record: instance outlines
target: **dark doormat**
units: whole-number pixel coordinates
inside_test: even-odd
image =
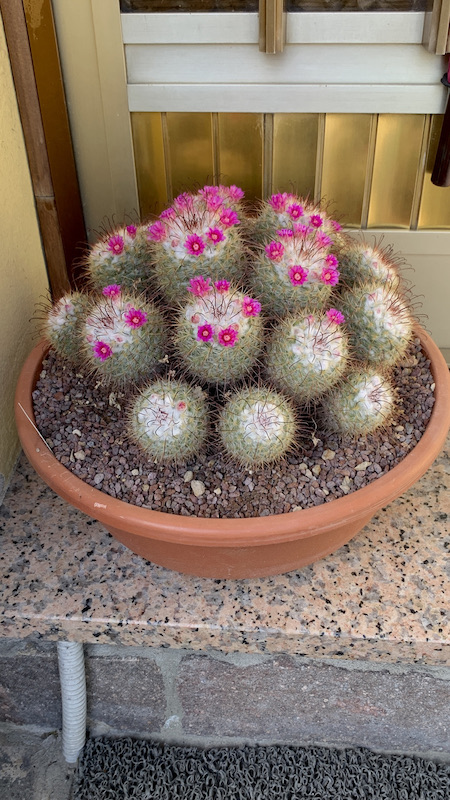
[[[295,800],[303,798],[310,800],[437,800],[450,800],[450,765],[404,755],[381,755],[363,748],[339,750],[322,747],[262,746],[198,748],[174,746],[129,738],[102,738],[89,739],[83,751],[74,785],[73,800],[187,800]]]

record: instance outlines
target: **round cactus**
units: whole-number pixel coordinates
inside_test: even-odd
[[[154,247],[153,272],[159,290],[167,302],[174,304],[183,301],[188,282],[200,273],[214,280],[221,278],[240,282],[244,268],[244,247],[238,227],[240,219],[236,210],[243,193],[238,187],[206,186],[195,194],[185,193],[176,198],[171,207],[162,212],[158,220],[148,227],[148,237]]]
[[[82,330],[83,350],[83,362],[87,368],[107,383],[115,384],[121,386],[147,378],[163,356],[166,339],[165,325],[161,313],[152,303],[144,301],[140,296],[122,292],[120,285],[111,285],[103,289],[103,297],[93,304],[87,316]]]
[[[285,455],[292,446],[295,440],[297,428],[293,404],[282,395],[266,387],[260,388],[247,388],[234,392],[220,413],[218,424],[218,432],[225,452],[233,459],[246,466],[255,466],[272,463]]]
[[[95,289],[101,289],[108,285],[119,284],[125,289],[131,291],[135,290],[142,291],[148,288],[150,277],[150,268],[151,258],[146,226],[129,225],[117,229],[113,232],[104,236],[91,248],[87,259],[86,268],[91,285]]]
[[[348,374],[343,382],[329,393],[323,402],[323,412],[325,423],[331,431],[354,437],[371,433],[385,426],[391,421],[395,407],[395,392],[390,382],[381,374],[372,370],[356,371]]]
[[[320,230],[331,238],[333,243],[337,243],[341,236],[341,225],[330,217],[327,211],[321,204],[317,204],[291,193],[284,192],[271,195],[270,199],[262,203],[260,212],[253,222],[251,230],[253,239],[261,244],[273,238],[278,229],[293,229],[295,225],[301,225],[316,230]]]
[[[253,291],[260,297],[264,307],[269,313],[280,317],[288,313],[303,309],[322,308],[328,303],[333,287],[339,283],[338,259],[330,252],[331,238],[320,229],[313,229],[304,225],[294,225],[294,229],[280,229],[276,235],[255,258],[250,279]]]
[[[180,381],[160,379],[142,389],[134,401],[128,420],[128,431],[130,438],[134,440],[148,456],[157,461],[170,462],[183,461],[198,454],[206,441],[209,429],[209,414],[205,396],[201,389]]]
[[[81,340],[80,335],[82,326],[90,306],[90,301],[88,295],[78,292],[72,292],[64,295],[51,308],[44,323],[43,334],[52,345],[58,354],[76,364],[80,358]]]
[[[405,353],[413,333],[413,319],[407,303],[390,283],[381,286],[374,284],[355,287],[343,293],[339,301],[339,307],[344,313],[348,326],[351,342],[356,358],[373,366],[379,365],[389,367],[397,363]]]
[[[198,276],[190,280],[188,291],[192,293],[192,298],[180,312],[175,326],[174,345],[185,366],[192,375],[207,383],[222,384],[244,377],[254,365],[263,344],[263,328],[260,314],[261,306],[259,302],[234,288],[224,279],[215,282],[212,286],[209,278]]]
[[[341,276],[341,282],[347,286],[360,285],[369,283],[373,285],[377,283],[382,284],[388,283],[394,288],[398,287],[400,280],[398,269],[398,259],[394,259],[392,247],[382,249],[378,246],[371,246],[364,242],[351,240],[349,237],[344,247],[340,248],[338,253]]]
[[[286,318],[274,330],[267,349],[266,368],[270,380],[280,389],[300,401],[307,402],[319,397],[332,388],[345,372],[348,361],[348,337],[341,324],[346,321],[341,312],[333,308],[323,312],[310,313],[306,312]]]

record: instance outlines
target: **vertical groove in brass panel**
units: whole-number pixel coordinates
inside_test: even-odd
[[[161,125],[161,115],[157,112],[132,112],[131,117],[131,122],[140,211],[141,220],[152,214],[159,214],[167,204],[168,198],[166,188],[166,176],[164,160],[164,149]]]
[[[214,111],[211,115],[212,139],[213,176],[213,184],[216,185],[220,182],[220,157],[219,134],[219,130],[218,113]]]
[[[438,187],[431,183],[431,177],[442,126],[443,119],[443,115],[433,115],[431,121],[431,126],[425,172],[418,222],[418,229],[442,229],[446,230],[450,229],[450,189],[447,187]]]
[[[263,155],[263,198],[266,198],[273,193],[273,156],[274,134],[274,119],[273,114],[267,112],[264,116],[264,132]]]
[[[207,183],[211,184],[213,177],[213,152],[211,118],[211,112],[166,112],[170,156],[172,189],[175,194],[185,191],[191,191]]]
[[[304,197],[314,197],[314,193],[319,115],[314,113],[276,113],[274,117],[273,146],[273,192],[289,191]]]
[[[161,112],[161,122],[163,145],[164,164],[165,168],[166,188],[168,203],[172,203],[173,197],[172,177],[171,168],[170,151],[168,127],[167,122],[167,116],[166,112]]]
[[[419,217],[422,194],[424,182],[428,148],[429,144],[431,128],[431,115],[424,115],[424,121],[422,139],[419,161],[416,177],[411,213],[410,226],[411,230],[417,230]]]
[[[319,202],[322,196],[323,163],[324,154],[325,132],[326,114],[319,114],[318,119],[317,147],[316,154],[315,180],[314,189],[314,201]]]
[[[423,135],[423,115],[415,114],[383,114],[379,115],[372,188],[368,219],[368,227],[397,227],[409,229],[410,225],[415,186]]]
[[[218,116],[219,122],[220,177],[223,182],[236,184],[244,190],[247,201],[252,202],[259,200],[263,195],[263,130],[264,126],[263,115],[258,113],[244,113],[220,112]]]
[[[323,159],[322,190],[322,197],[327,202],[339,213],[341,222],[348,226],[360,228],[367,167],[371,121],[371,114],[329,113],[326,117]]]
[[[371,189],[372,191],[373,172],[374,166],[378,118],[378,114],[373,114],[371,118],[369,136],[368,151],[365,182],[361,214],[361,229],[367,229]]]

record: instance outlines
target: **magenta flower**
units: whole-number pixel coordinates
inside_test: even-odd
[[[177,409],[180,411],[182,411],[186,410],[187,406],[186,402],[184,401],[179,401],[177,405]]]
[[[284,253],[285,248],[281,242],[272,241],[266,246],[265,250],[267,255],[271,260],[275,261],[279,261],[282,257]]]
[[[223,279],[222,280],[216,281],[214,285],[216,289],[219,293],[225,293],[229,290],[230,286],[229,282],[227,280]]]
[[[227,347],[231,347],[235,345],[237,341],[238,337],[237,331],[233,327],[228,327],[228,328],[220,330],[218,336],[218,340],[221,345]]]
[[[285,209],[288,196],[286,193],[279,193],[271,196],[269,202],[273,209],[278,212],[283,212]]]
[[[296,220],[300,218],[304,215],[304,209],[301,205],[297,204],[291,204],[291,205],[287,207],[287,211],[292,219]]]
[[[315,214],[310,217],[310,223],[314,228],[318,228],[323,224],[323,220],[321,216],[317,214]]]
[[[313,228],[309,226],[304,224],[299,224],[301,225],[296,224],[294,227],[294,233],[299,236],[305,237],[312,233],[314,229]]]
[[[159,220],[148,227],[148,239],[159,243],[164,241],[167,237],[167,231],[165,225]]]
[[[124,319],[127,324],[131,327],[135,329],[139,328],[146,323],[148,318],[147,313],[141,310],[131,307],[124,313]]]
[[[293,237],[293,233],[292,229],[279,229],[281,230],[277,230],[277,234],[281,237],[289,238]]]
[[[97,341],[93,347],[93,353],[95,357],[100,359],[103,362],[113,354],[110,346],[106,343],[101,341]]]
[[[197,257],[202,254],[205,248],[205,244],[200,236],[196,234],[192,234],[187,237],[184,246],[190,254]]]
[[[207,232],[207,236],[210,241],[215,245],[222,241],[226,239],[224,232],[219,228],[212,228],[210,227]]]
[[[126,228],[126,230],[130,238],[134,239],[136,235],[137,231],[137,227],[134,225],[128,225]]]
[[[336,256],[332,254],[328,254],[325,259],[326,265],[329,267],[337,267],[339,262]]]
[[[183,192],[174,199],[174,205],[178,207],[178,209],[182,210],[186,210],[192,206],[192,199],[191,195],[187,192]]]
[[[304,284],[307,279],[308,274],[308,270],[304,269],[301,265],[296,265],[291,267],[289,271],[289,278],[292,284],[296,286]]]
[[[102,294],[113,299],[114,299],[120,296],[121,292],[121,286],[116,284],[112,284],[107,286],[102,289]]]
[[[187,288],[188,291],[197,296],[201,297],[205,295],[210,292],[212,288],[210,284],[210,279],[208,276],[206,279],[202,276],[196,276],[190,280],[190,284]]]
[[[336,268],[330,267],[324,267],[322,271],[320,276],[320,280],[324,283],[328,285],[334,286],[338,284],[340,274]]]
[[[336,233],[342,230],[342,228],[341,224],[334,220],[330,220],[330,223]]]
[[[233,184],[232,186],[226,187],[221,184],[218,188],[232,200],[236,202],[240,200],[244,197],[244,191],[239,187]]]
[[[118,235],[114,235],[109,239],[107,247],[113,255],[119,255],[123,252],[124,248],[124,241],[122,236]]]
[[[319,231],[316,235],[316,241],[320,247],[327,247],[331,245],[332,241],[329,236],[326,235],[323,231]]]
[[[230,208],[226,208],[222,213],[220,217],[220,222],[226,227],[231,227],[240,224],[240,221],[235,211]]]
[[[168,208],[162,211],[160,215],[161,220],[162,219],[173,219],[176,215],[175,209],[172,207],[168,207]]]
[[[261,310],[261,303],[253,298],[248,297],[244,297],[242,303],[242,312],[245,317],[258,316]]]
[[[343,314],[338,310],[334,308],[330,308],[326,313],[327,318],[332,322],[337,325],[341,324],[345,322],[345,318]]]
[[[216,211],[223,205],[223,201],[219,194],[211,194],[207,196],[206,201],[207,209],[212,212]]]
[[[197,327],[197,340],[207,342],[213,338],[214,332],[213,328],[210,324],[206,323]]]

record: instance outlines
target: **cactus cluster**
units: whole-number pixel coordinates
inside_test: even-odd
[[[240,188],[218,185],[181,195],[151,224],[121,227],[92,247],[88,262],[90,293],[70,292],[53,305],[46,319],[44,333],[60,355],[96,377],[99,388],[131,388],[126,431],[152,460],[185,462],[211,441],[232,459],[248,467],[269,464],[291,452],[298,440],[298,421],[302,414],[313,414],[330,430],[346,436],[368,435],[385,426],[394,416],[397,395],[388,374],[403,356],[413,333],[413,316],[404,294],[401,276],[391,250],[348,239],[325,209],[288,192],[271,196],[255,219],[246,216]]]

